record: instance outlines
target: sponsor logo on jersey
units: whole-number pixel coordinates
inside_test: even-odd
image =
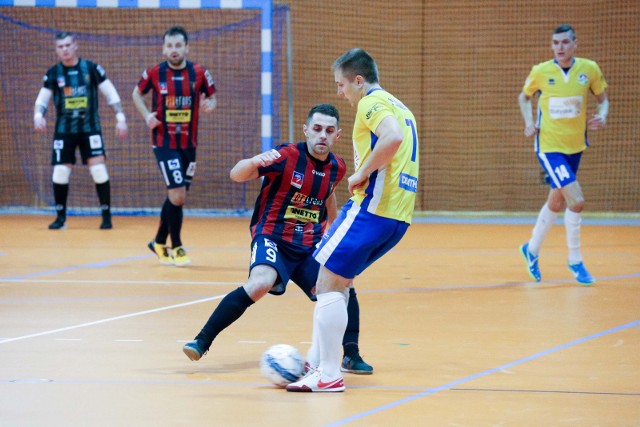
[[[192,103],[192,96],[166,96],[165,99],[165,104],[166,108],[171,109],[181,108],[186,107],[191,107]]]
[[[374,104],[365,115],[365,116],[367,120],[371,118],[372,117],[374,113],[382,109],[383,107],[382,105],[378,104]]]
[[[297,188],[301,188],[303,183],[304,174],[300,173],[301,172],[294,171],[291,180],[291,184],[292,186]]]
[[[418,179],[417,178],[407,174],[403,173],[400,173],[399,187],[408,191],[415,192],[413,193],[417,192],[418,183]]]
[[[166,122],[171,123],[187,123],[191,121],[191,110],[166,110],[165,115]]]
[[[548,80],[548,84],[551,85],[555,85],[555,79],[551,78],[549,79]]]
[[[324,203],[324,201],[320,199],[308,196],[299,192],[297,192],[292,196],[291,201],[299,205],[310,206],[322,206]]]
[[[326,174],[323,172],[315,170],[312,170],[312,174],[324,177]]]
[[[318,223],[320,216],[320,212],[318,211],[296,207],[294,206],[288,206],[285,213],[284,217],[287,219],[294,219],[303,222],[307,222]]]
[[[214,86],[214,82],[213,78],[207,69],[206,71],[205,69],[205,77],[207,80],[207,84],[212,87]]]
[[[73,97],[69,98],[65,98],[65,109],[70,110],[80,109],[83,108],[87,108],[88,104],[88,98],[86,97]]]

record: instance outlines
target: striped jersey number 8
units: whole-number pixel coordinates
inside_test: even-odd
[[[417,140],[416,129],[415,125],[412,120],[409,119],[405,119],[405,121],[406,125],[410,127],[412,132],[412,137],[413,143],[412,148],[411,161],[414,162],[416,161],[417,149]]]

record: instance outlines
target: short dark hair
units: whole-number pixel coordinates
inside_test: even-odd
[[[68,37],[71,37],[72,41],[74,41],[76,40],[76,36],[74,33],[66,31],[62,31],[57,33],[56,32],[55,39],[56,41],[64,39]]]
[[[371,83],[378,83],[379,80],[378,69],[376,62],[367,52],[359,48],[353,48],[335,60],[332,66],[332,71],[340,70],[351,82],[358,75],[362,75],[366,82]]]
[[[163,41],[168,36],[173,36],[182,35],[186,44],[188,44],[188,36],[187,32],[184,27],[175,25],[171,27],[167,29],[163,36]]]
[[[575,31],[570,24],[564,24],[559,26],[554,30],[553,34],[558,34],[568,32],[570,33],[572,40],[576,40],[576,35]]]
[[[317,113],[323,114],[328,116],[336,118],[337,123],[339,124],[339,114],[338,109],[334,106],[330,104],[317,104],[311,108],[307,117],[307,124],[310,123],[314,114]]]

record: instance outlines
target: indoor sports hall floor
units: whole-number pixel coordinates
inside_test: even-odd
[[[184,342],[193,338],[222,297],[245,280],[249,258],[248,218],[186,218],[182,236],[194,264],[185,268],[162,266],[145,246],[155,233],[156,217],[114,217],[114,230],[98,230],[98,217],[69,217],[67,231],[47,231],[51,216],[0,216],[0,426],[436,426],[640,426],[640,227],[636,224],[583,225],[583,257],[598,282],[590,288],[576,284],[567,269],[563,225],[555,225],[544,245],[540,264],[544,282],[530,283],[517,247],[528,239],[532,224],[428,222],[413,224],[403,242],[356,281],[361,308],[361,353],[376,370],[370,377],[345,374],[346,392],[331,394],[288,393],[270,386],[261,376],[257,363],[261,354],[270,344],[291,343],[305,353],[310,339],[312,305],[294,285],[281,297],[267,296],[218,337],[209,353],[198,362],[189,361],[180,349]]]

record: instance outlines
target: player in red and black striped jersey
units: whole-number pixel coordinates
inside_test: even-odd
[[[83,164],[88,164],[91,175],[96,185],[96,189],[101,207],[102,218],[101,229],[112,229],[110,205],[110,181],[105,162],[105,151],[98,111],[98,90],[102,93],[116,113],[116,135],[122,139],[126,138],[128,132],[125,115],[122,110],[120,98],[117,91],[101,66],[91,61],[81,58],[77,54],[78,45],[74,33],[62,32],[55,36],[56,52],[60,61],[48,70],[43,79],[43,85],[35,102],[34,115],[34,127],[36,131],[45,131],[47,126],[45,116],[49,101],[53,95],[56,112],[56,121],[53,140],[52,160],[53,170],[52,178],[57,217],[55,221],[49,225],[49,229],[60,229],[65,228],[69,181],[73,165],[76,161],[75,152],[79,150]]]
[[[143,117],[147,126],[152,132],[152,140],[153,150],[168,190],[168,196],[161,210],[160,224],[155,238],[147,246],[159,257],[161,264],[183,266],[191,262],[182,246],[181,235],[183,208],[188,190],[196,170],[196,154],[199,111],[210,112],[216,108],[216,88],[211,74],[199,64],[187,61],[186,57],[189,51],[187,33],[183,27],[175,26],[168,29],[163,36],[163,54],[167,60],[144,71],[141,78],[132,95],[135,106]],[[151,90],[153,107],[149,110],[143,97]],[[167,238],[171,236],[172,248],[167,247]]]
[[[283,144],[274,149],[238,162],[230,172],[233,181],[242,182],[263,177],[261,192],[256,201],[250,227],[252,238],[252,251],[249,278],[245,284],[228,294],[219,304],[199,334],[182,349],[191,360],[198,360],[207,352],[216,336],[240,317],[248,307],[268,293],[279,295],[284,293],[289,280],[295,282],[311,300],[315,300],[315,285],[319,269],[319,265],[312,256],[316,246],[321,239],[327,225],[337,217],[337,205],[334,190],[347,171],[344,160],[331,152],[331,148],[340,135],[338,110],[333,105],[319,104],[311,108],[303,129],[307,141],[294,144]],[[348,301],[349,321],[343,339],[344,355],[359,363],[351,363],[346,371],[361,374],[372,374],[373,368],[362,360],[359,354],[359,306],[355,291],[351,286]],[[308,360],[310,367],[317,366],[317,361]]]

